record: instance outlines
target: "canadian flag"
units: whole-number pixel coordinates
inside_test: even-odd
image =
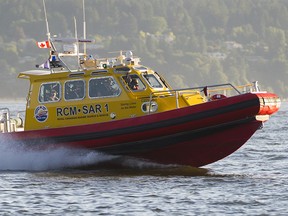
[[[43,41],[41,42],[37,42],[37,46],[40,48],[51,48],[50,42],[48,41]]]

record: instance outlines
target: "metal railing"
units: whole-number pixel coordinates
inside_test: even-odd
[[[11,114],[9,108],[0,108],[0,132],[5,133],[13,132],[18,130],[20,128],[24,129],[23,127],[24,123],[23,116],[19,116],[22,114],[20,113],[25,113],[25,111],[18,111],[16,116],[12,118],[11,119]]]
[[[1,131],[5,133],[7,132],[11,132],[11,127],[10,116],[10,112],[9,108],[0,108],[1,115],[0,116]]]
[[[211,95],[218,94],[224,95],[227,97],[238,95],[249,92],[258,92],[260,91],[257,80],[256,82],[250,83],[248,84],[235,87],[234,85],[230,83],[211,85],[201,86],[189,88],[185,88],[179,89],[169,90],[153,92],[150,94],[149,105],[151,106],[152,101],[157,98],[166,97],[175,97],[175,104],[176,108],[179,108],[179,98],[184,94],[189,94],[191,95],[200,93],[203,97],[204,98],[208,99]]]

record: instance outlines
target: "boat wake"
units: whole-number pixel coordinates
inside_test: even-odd
[[[69,171],[73,170],[73,173],[80,171],[89,171],[93,170],[93,174],[97,173],[102,176],[105,175],[155,175],[159,176],[180,175],[189,175],[187,176],[203,175],[207,174],[208,170],[200,168],[196,168],[187,166],[164,165],[145,161],[129,157],[115,156],[100,153],[95,151],[84,149],[73,149],[63,148],[40,150],[28,150],[22,146],[14,143],[1,141],[0,144],[0,171],[65,171]]]
[[[14,143],[1,141],[0,146],[0,170],[23,171],[32,171],[55,170],[93,165],[105,162],[115,158],[115,156],[105,155],[94,151],[64,148],[40,150],[28,150],[21,146],[17,145],[13,145]]]

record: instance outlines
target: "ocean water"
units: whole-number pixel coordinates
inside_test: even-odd
[[[243,215],[288,215],[288,134],[288,107],[287,102],[283,102],[280,111],[276,114],[239,150],[225,159],[201,168],[166,166],[154,164],[132,159],[115,157],[87,151],[77,152],[67,149],[52,150],[45,152],[27,152],[4,140],[0,140],[0,215],[132,215]],[[12,111],[18,109],[24,109],[24,103],[16,102],[1,102],[0,107],[9,107]],[[103,162],[114,162],[121,165],[108,167],[103,165]]]

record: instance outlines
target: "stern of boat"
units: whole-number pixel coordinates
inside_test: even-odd
[[[23,119],[24,119],[23,115],[24,111],[19,111],[16,116],[12,116],[10,111],[9,108],[0,108],[0,133],[5,133],[23,131],[24,129],[24,123]]]

